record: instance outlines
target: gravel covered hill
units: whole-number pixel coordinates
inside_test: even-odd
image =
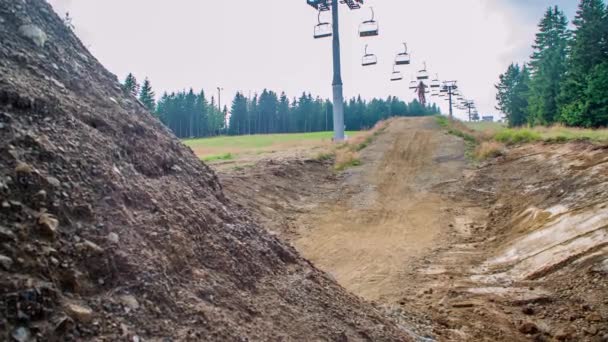
[[[375,308],[348,293],[298,255],[296,251],[251,222],[246,211],[227,200],[215,174],[204,165],[133,98],[123,91],[116,77],[102,67],[43,0],[0,0],[0,339],[21,341],[86,340],[212,340],[225,341],[268,340],[397,341],[408,340],[405,331],[388,321]]]

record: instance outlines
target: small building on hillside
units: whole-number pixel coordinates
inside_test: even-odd
[[[482,121],[487,122],[494,122],[494,116],[490,115],[488,116],[482,116]]]

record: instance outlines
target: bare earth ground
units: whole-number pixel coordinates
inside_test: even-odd
[[[439,340],[484,341],[554,340],[567,341],[608,341],[608,194],[608,149],[584,143],[557,145],[531,145],[512,149],[505,156],[476,167],[464,158],[465,147],[462,141],[441,131],[432,118],[398,119],[361,154],[363,166],[335,175],[328,165],[319,161],[285,158],[261,162],[246,170],[221,172],[220,177],[229,197],[253,211],[260,223],[294,245],[298,251],[316,266],[330,274],[345,288],[382,308],[395,319],[416,326],[419,334]]]

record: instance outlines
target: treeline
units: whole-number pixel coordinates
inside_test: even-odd
[[[500,78],[497,88],[498,109],[504,113],[511,126],[532,125],[548,125],[559,123],[570,126],[587,127],[595,128],[608,126],[608,9],[603,0],[581,0],[573,23],[573,31],[568,28],[568,20],[562,11],[556,6],[548,9],[540,23],[533,47],[534,51],[529,62],[522,65],[513,63]]]
[[[206,137],[226,134],[233,135],[312,132],[333,130],[333,104],[328,100],[313,96],[309,93],[304,93],[298,98],[289,99],[283,91],[279,94],[265,89],[259,94],[247,97],[238,91],[231,104],[230,115],[226,106],[220,111],[213,97],[208,101],[203,91],[197,92],[193,90],[163,94],[157,104],[154,100],[154,93],[147,78],[141,88],[133,75],[129,73],[123,86],[135,96],[180,138]],[[348,130],[360,130],[373,127],[378,121],[394,116],[417,116],[438,114],[441,110],[435,105],[423,106],[416,100],[408,104],[392,96],[385,99],[374,99],[366,102],[359,97],[348,100],[345,104],[345,125]]]
[[[290,101],[285,93],[278,94],[272,91],[264,90],[259,96],[255,95],[251,98],[247,98],[241,93],[237,93],[232,103],[228,132],[232,135],[305,132],[326,131],[333,130],[333,104],[328,100],[313,96],[309,93],[304,93],[298,98],[294,98]],[[344,110],[346,129],[351,130],[359,130],[373,127],[379,121],[392,116],[416,116],[437,114],[441,111],[435,104],[425,107],[416,100],[408,104],[391,95],[387,100],[379,99],[374,99],[368,102],[363,100],[359,97],[346,102]]]

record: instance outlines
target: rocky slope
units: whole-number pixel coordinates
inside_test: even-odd
[[[105,70],[43,0],[0,0],[0,229],[0,339],[26,341],[81,340],[236,340],[346,340],[400,341],[409,339],[404,329],[387,320],[374,307],[349,294],[286,245],[251,222],[246,211],[226,199],[216,176],[176,139],[132,97],[125,93],[114,75]]]

